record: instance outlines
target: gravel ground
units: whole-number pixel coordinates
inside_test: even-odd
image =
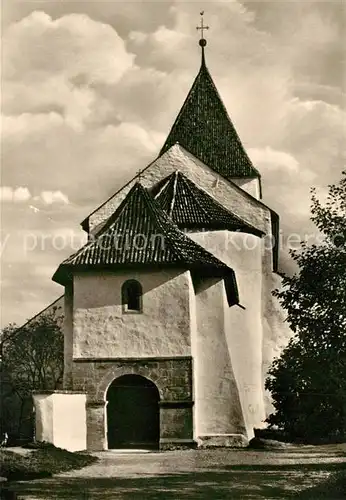
[[[12,488],[18,493],[18,498],[28,500],[93,499],[141,499],[145,498],[166,500],[173,499],[256,499],[289,498],[326,480],[333,471],[346,467],[345,446],[330,446],[312,447],[308,446],[275,451],[232,450],[228,449],[175,451],[160,453],[121,453],[113,451],[96,453],[98,462],[81,470],[60,474],[51,479],[39,480],[14,484]],[[311,498],[317,498],[312,494]]]

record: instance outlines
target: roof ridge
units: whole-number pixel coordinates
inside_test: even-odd
[[[105,224],[101,229],[100,232],[95,235],[96,236],[92,235],[92,238],[82,247],[74,253],[65,259],[62,263],[69,261],[74,260],[79,256],[86,252],[90,247],[92,247],[96,240],[100,240],[116,221],[121,215],[121,214],[126,207],[127,203],[127,196],[133,191],[134,191],[138,183],[136,183],[131,189],[128,194],[121,203],[117,209],[107,220]]]
[[[160,197],[161,192],[163,192],[166,187],[171,181],[171,180],[168,176],[166,179],[166,182],[164,182],[160,189],[156,194],[154,197],[155,200],[159,195]]]
[[[170,246],[170,250],[179,258],[186,257],[186,253],[180,250],[173,242],[171,233],[172,229],[179,233],[184,237],[188,238],[160,207],[150,194],[147,189],[142,186],[140,182],[136,182],[127,195],[121,204],[111,217],[113,220],[109,222],[102,229],[95,239],[101,238],[107,231],[111,229],[112,225],[116,223],[129,202],[129,197],[135,194],[139,194],[144,201],[152,221],[156,224],[167,240]],[[93,240],[80,250],[87,251],[90,246],[96,241]],[[80,252],[78,251],[77,253],[65,260],[69,260],[73,257],[77,257]],[[167,233],[167,229],[166,224],[170,230]]]
[[[192,185],[193,185],[192,181],[190,181],[187,177],[182,174],[181,173],[181,178],[191,195],[194,199],[198,206],[206,216],[210,222],[212,219],[210,215],[200,202],[200,200],[195,195],[191,186]]]
[[[155,195],[155,201],[160,204],[161,211],[168,212],[167,205],[173,196],[172,191],[172,184],[174,179],[178,180],[176,192],[175,207],[173,212],[169,215],[179,228],[183,227],[188,228],[193,224],[197,227],[205,224],[207,228],[211,225],[215,228],[232,230],[238,230],[252,233],[260,236],[263,232],[229,209],[224,206],[208,192],[196,184],[186,175],[180,171],[176,171],[157,183],[161,197]],[[161,182],[165,186],[165,190],[162,189]],[[155,193],[155,185],[153,189]],[[171,206],[173,201],[170,201]]]
[[[98,237],[102,235],[106,230],[110,228],[110,227],[115,221],[116,218],[118,218],[126,207],[126,205],[125,201],[127,197],[127,195],[122,201],[118,207],[113,213],[106,221],[104,225],[101,229],[99,233],[97,233],[96,237]],[[135,183],[133,187],[131,189],[128,194],[136,187],[137,183]]]
[[[190,188],[192,187],[199,191],[203,192],[203,194],[213,200],[214,203],[218,206],[224,211],[228,213],[233,217],[240,223],[245,224],[254,229],[258,231],[259,231],[256,227],[251,224],[229,209],[223,206],[213,195],[206,191],[202,188],[198,186],[185,176],[184,175],[186,182],[187,180],[187,184],[190,184]],[[196,202],[197,200],[199,204],[199,201],[196,197]],[[203,206],[202,209],[204,208]]]
[[[170,218],[172,215],[175,203],[175,199],[177,187],[178,177],[178,171],[175,171],[173,181],[173,189],[172,198],[169,211],[168,213]]]
[[[170,246],[171,251],[179,258],[184,258],[188,255],[182,249],[175,245],[171,232],[166,233],[165,229],[164,224],[168,224],[166,225],[176,232],[175,237],[176,237],[178,233],[182,240],[183,239],[187,238],[194,243],[194,241],[187,237],[179,228],[161,208],[154,198],[150,195],[149,191],[140,184],[141,187],[149,208],[154,216],[156,224],[159,223],[159,227],[160,225],[165,238],[168,238],[168,242]],[[199,247],[201,245],[195,244]]]

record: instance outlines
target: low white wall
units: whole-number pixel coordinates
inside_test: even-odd
[[[36,440],[49,442],[55,446],[61,448],[71,451],[80,451],[86,449],[86,394],[78,393],[56,391],[46,394],[33,394],[35,408],[36,430]]]
[[[33,397],[35,409],[35,429],[36,427],[35,435],[37,441],[43,441],[53,443],[53,400],[50,394],[34,394]]]

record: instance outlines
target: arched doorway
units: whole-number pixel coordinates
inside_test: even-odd
[[[124,375],[114,380],[109,387],[107,393],[107,408],[108,448],[158,448],[159,442],[159,393],[155,384],[142,376],[136,375]]]

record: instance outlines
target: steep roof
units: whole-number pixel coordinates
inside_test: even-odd
[[[211,168],[227,179],[247,177],[260,177],[259,173],[253,165],[242,144],[224,105],[205,63],[204,54],[204,48],[202,48],[202,63],[198,74],[160,153],[161,155],[177,142]]]
[[[238,302],[238,295],[234,271],[184,234],[169,218],[146,189],[142,187],[140,183],[136,183],[113,215],[109,219],[96,239],[92,240],[62,263],[54,275],[53,280],[64,285],[68,280],[73,269],[89,269],[94,267],[116,269],[123,269],[127,267],[165,267],[170,266],[197,271],[200,275],[217,276],[225,278],[226,289],[230,305]]]
[[[235,214],[223,207],[220,203],[190,180],[181,171],[176,171],[158,183],[152,188],[151,192],[161,208],[180,229],[201,229],[218,230],[227,229],[231,231],[240,231],[260,236],[264,233],[248,223]]]

